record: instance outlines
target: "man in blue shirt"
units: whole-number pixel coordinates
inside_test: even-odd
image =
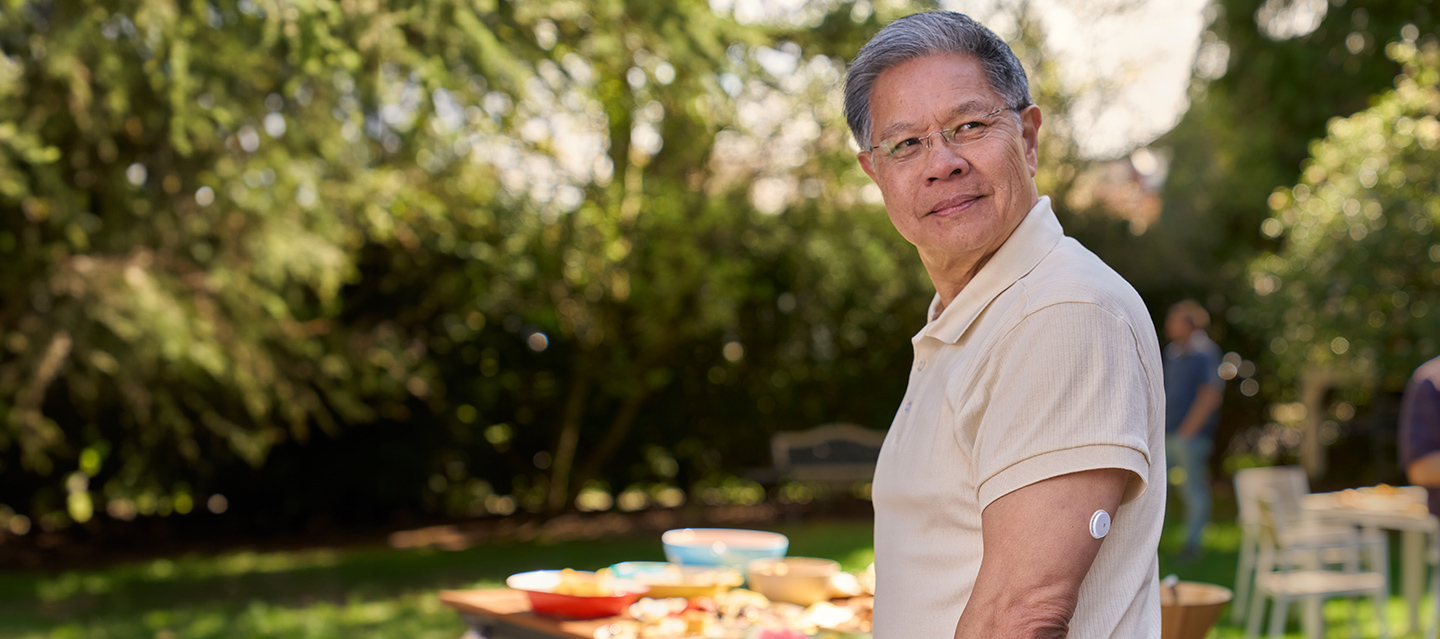
[[[1183,471],[1182,498],[1185,503],[1186,536],[1181,554],[1182,559],[1191,560],[1199,556],[1201,534],[1210,517],[1211,495],[1209,464],[1213,449],[1224,383],[1218,373],[1221,357],[1219,348],[1204,331],[1209,323],[1209,313],[1194,300],[1184,300],[1172,306],[1167,315],[1163,332],[1170,341],[1164,352],[1164,384],[1166,399],[1166,432],[1167,464]]]
[[[1404,392],[1400,416],[1400,441],[1401,463],[1411,483],[1428,488],[1429,508],[1432,514],[1440,515],[1440,387],[1440,357],[1427,361],[1414,372]]]

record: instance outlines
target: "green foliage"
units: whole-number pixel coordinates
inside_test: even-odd
[[[1325,134],[1327,120],[1363,109],[1370,96],[1388,88],[1399,67],[1381,53],[1387,42],[1396,41],[1407,26],[1419,33],[1433,33],[1437,17],[1424,0],[1354,0],[1341,4],[1331,3],[1313,30],[1297,36],[1295,27],[1308,19],[1302,4],[1269,0],[1221,0],[1208,9],[1211,21],[1203,37],[1190,97],[1192,104],[1179,125],[1156,144],[1169,149],[1173,158],[1163,193],[1162,221],[1152,231],[1159,242],[1170,246],[1172,299],[1188,294],[1203,298],[1217,292],[1220,297],[1210,310],[1223,314],[1246,288],[1246,265],[1260,251],[1275,249],[1275,241],[1256,232],[1269,213],[1265,200],[1274,187],[1295,182],[1311,141]],[[1260,336],[1240,336],[1244,342],[1262,341]]]
[[[441,482],[478,490],[473,474],[509,489],[513,477],[493,461],[510,438],[474,441],[500,425],[517,424],[522,484],[557,486],[547,500],[557,508],[619,448],[646,400],[669,385],[696,345],[735,342],[742,318],[794,286],[812,287],[787,309],[808,317],[795,334],[803,360],[811,328],[852,335],[921,296],[914,259],[872,207],[860,206],[863,186],[830,98],[844,64],[776,40],[789,26],[744,26],[701,3],[535,2],[476,7],[463,3],[258,3],[178,5],[162,0],[20,3],[0,16],[0,245],[10,265],[0,283],[0,460],[31,479],[3,498],[40,517],[46,529],[106,512],[117,517],[194,510],[237,461],[264,468],[277,445],[343,437],[341,427],[381,420],[448,428],[451,444],[414,453],[444,472]],[[536,448],[553,451],[554,478],[536,475],[529,459]],[[581,443],[596,454],[576,461]]]
[[[567,508],[580,488],[692,487],[765,463],[768,434],[833,421],[886,425],[906,380],[909,342],[932,291],[915,254],[884,216],[878,191],[857,167],[838,92],[845,62],[880,25],[926,4],[828,2],[760,12],[697,0],[661,3],[610,0],[497,2],[97,2],[17,2],[0,16],[0,251],[8,267],[0,277],[0,470],[20,479],[0,488],[0,528],[16,510],[43,530],[230,506],[264,529],[324,521],[336,509],[370,522],[398,512],[467,515]],[[1069,102],[1029,9],[991,8],[1013,19],[1018,51],[1037,72],[1035,97],[1048,113],[1041,182],[1058,200],[1076,171],[1065,121]]]
[[[188,491],[174,482],[238,460],[259,467],[275,444],[402,410],[405,395],[426,395],[423,355],[395,319],[348,308],[345,289],[361,280],[360,257],[367,247],[402,259],[454,254],[457,238],[488,229],[496,183],[485,165],[467,161],[465,126],[494,131],[499,121],[478,108],[489,85],[515,88],[525,46],[495,47],[516,25],[507,14],[476,15],[467,3],[434,2],[384,9],[364,3],[193,3],[141,0],[122,3],[16,2],[0,16],[0,245],[8,265],[0,284],[0,448],[16,469],[42,478],[68,474],[67,494],[102,492],[109,501],[160,495],[171,502]],[[107,450],[100,468],[76,464],[83,450]],[[84,520],[87,510],[71,508],[70,517]]]
[[[1435,355],[1439,315],[1429,307],[1440,293],[1440,247],[1433,232],[1440,219],[1440,182],[1433,168],[1440,162],[1440,46],[1403,41],[1390,44],[1386,52],[1404,67],[1392,90],[1377,97],[1372,107],[1329,123],[1326,136],[1313,144],[1300,181],[1293,188],[1278,188],[1268,198],[1273,214],[1260,225],[1264,235],[1282,240],[1281,249],[1255,259],[1248,273],[1253,293],[1246,316],[1247,327],[1274,336],[1269,345],[1286,378],[1311,369],[1351,371],[1363,379],[1376,379],[1386,391],[1399,391],[1417,365]]]
[[[1270,253],[1286,250],[1280,236],[1260,232],[1274,212],[1267,203],[1275,188],[1298,183],[1313,140],[1325,135],[1331,118],[1346,117],[1367,107],[1372,96],[1392,86],[1401,65],[1383,55],[1388,42],[1432,40],[1439,18],[1430,3],[1419,0],[1386,1],[1356,0],[1321,5],[1323,12],[1312,12],[1313,4],[1275,0],[1222,0],[1210,6],[1190,92],[1190,107],[1176,128],[1155,143],[1171,156],[1160,221],[1145,234],[1140,265],[1164,264],[1164,268],[1120,269],[1131,276],[1157,315],[1184,296],[1198,299],[1210,309],[1213,320],[1211,332],[1224,349],[1256,364],[1254,377],[1235,385],[1245,391],[1227,393],[1218,440],[1223,443],[1238,434],[1230,453],[1251,454],[1258,441],[1266,459],[1274,456],[1271,403],[1296,400],[1301,370],[1292,356],[1311,347],[1309,336],[1299,345],[1276,314],[1284,309],[1261,310],[1254,302],[1252,263]],[[1373,469],[1337,466],[1337,474],[1356,473],[1349,481],[1385,481],[1394,473],[1382,461],[1394,458],[1383,443],[1392,431],[1382,412],[1371,412],[1352,422],[1365,392],[1357,390],[1346,398],[1355,403],[1337,425],[1341,432],[1355,432],[1358,441],[1374,442]],[[1367,308],[1382,306],[1393,291],[1357,290]],[[1283,336],[1293,351],[1279,358],[1271,348]],[[1315,272],[1313,278],[1338,277],[1340,273]]]

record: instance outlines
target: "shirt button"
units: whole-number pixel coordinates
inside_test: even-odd
[[[926,364],[924,360],[919,360],[916,365],[916,371],[923,371]]]
[[[904,408],[904,411],[908,413],[913,405],[913,401],[907,401]]]

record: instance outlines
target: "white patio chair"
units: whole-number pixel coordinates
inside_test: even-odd
[[[1437,600],[1436,611],[1425,639],[1437,639],[1440,635],[1440,536],[1430,535],[1433,541],[1429,557],[1431,568],[1432,588],[1431,593]]]
[[[1242,536],[1237,567],[1235,597],[1231,607],[1232,622],[1240,625],[1246,613],[1252,584],[1257,573],[1270,572],[1275,568],[1269,559],[1262,560],[1260,532],[1260,501],[1262,496],[1269,496],[1273,513],[1283,522],[1276,543],[1278,548],[1298,552],[1308,548],[1312,553],[1324,550],[1333,556],[1360,541],[1364,534],[1350,522],[1307,518],[1301,513],[1300,502],[1309,492],[1308,478],[1303,468],[1296,465],[1242,469],[1234,475],[1238,519],[1242,529]]]
[[[1270,614],[1269,637],[1277,639],[1283,634],[1290,603],[1298,601],[1309,602],[1318,607],[1329,598],[1346,597],[1352,600],[1350,625],[1353,637],[1358,637],[1358,605],[1353,598],[1364,595],[1372,597],[1382,639],[1389,637],[1384,611],[1388,595],[1388,558],[1386,537],[1379,535],[1361,535],[1349,541],[1339,540],[1333,545],[1310,544],[1300,549],[1283,547],[1279,541],[1286,536],[1287,524],[1274,507],[1277,502],[1268,493],[1258,499],[1260,540],[1258,566],[1273,566],[1273,570],[1257,570],[1246,627],[1246,639],[1256,639],[1264,616],[1264,603],[1267,598],[1275,601]],[[1323,621],[1307,628],[1308,637],[1318,639],[1323,636]]]

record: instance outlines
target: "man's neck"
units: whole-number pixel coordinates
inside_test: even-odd
[[[1012,226],[992,245],[980,248],[973,252],[961,253],[946,253],[921,249],[919,253],[923,264],[939,295],[939,302],[935,312],[936,318],[947,307],[976,276],[1005,243],[1009,241],[1019,227],[1040,202],[1039,196],[1032,191],[1030,206],[1012,222]]]
[[[939,316],[944,310],[976,276],[993,255],[994,250],[975,259],[962,262],[954,261],[947,263],[933,263],[922,254],[922,260],[939,295],[939,301],[935,308],[933,320]]]
[[[1175,340],[1173,342],[1180,351],[1187,354],[1193,351],[1193,341],[1196,335],[1196,333],[1201,330],[1197,328],[1186,334],[1185,336]]]

